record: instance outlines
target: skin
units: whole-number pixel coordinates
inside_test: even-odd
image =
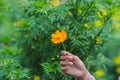
[[[62,69],[63,73],[68,74],[72,76],[74,76],[78,79],[80,80],[84,80],[87,74],[89,73],[82,61],[82,59],[81,61],[79,57],[72,54],[66,51],[61,51],[61,62],[60,60],[61,67],[61,71]]]

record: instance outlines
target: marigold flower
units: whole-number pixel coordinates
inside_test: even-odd
[[[95,71],[95,74],[100,77],[101,77],[105,74],[104,73],[102,69],[99,69]]]
[[[101,26],[102,24],[103,23],[99,20],[98,20],[94,22],[94,26],[97,27]]]
[[[52,34],[51,37],[52,38],[51,41],[55,44],[59,44],[60,42],[64,42],[67,37],[67,35],[65,31],[63,29],[61,32],[58,30],[54,33],[56,34]]]
[[[114,58],[114,62],[116,65],[120,65],[120,55]]]

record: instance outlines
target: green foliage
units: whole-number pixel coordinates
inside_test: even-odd
[[[68,76],[63,74],[59,68],[60,68],[60,64],[58,62],[54,62],[51,64],[47,62],[41,64],[43,68],[46,75],[44,77],[44,75],[40,77],[43,79],[56,80],[54,79],[60,80],[58,79],[65,80],[72,79],[72,77]],[[48,76],[49,76],[49,77],[48,78]],[[53,77],[54,76],[56,77]]]
[[[14,47],[10,47],[2,46],[1,50],[0,51],[0,75],[1,73],[0,78],[2,80],[6,79],[4,80],[8,79],[6,80],[18,80],[23,79],[28,77],[28,69],[23,68],[22,65],[21,66],[19,59],[21,57],[16,54],[18,51],[17,47],[13,46]]]
[[[41,80],[73,80],[74,78],[70,76],[63,74],[61,70],[60,71],[60,66],[59,61],[60,51],[64,49],[63,46],[66,47],[67,51],[68,51],[80,57],[83,61],[89,70],[96,76],[95,71],[99,68],[105,70],[105,77],[100,78],[100,77],[97,78],[98,80],[111,79],[115,78],[117,76],[110,77],[106,77],[106,74],[111,73],[108,67],[109,65],[108,63],[112,64],[112,69],[114,65],[109,58],[113,57],[117,54],[113,55],[108,53],[111,44],[112,47],[114,43],[109,44],[111,40],[111,43],[114,35],[113,30],[114,26],[111,18],[113,15],[116,7],[119,7],[120,1],[118,0],[64,0],[60,0],[60,3],[55,6],[54,5],[50,0],[22,0],[18,1],[14,0],[8,0],[10,1],[6,2],[7,6],[5,7],[0,8],[1,14],[0,12],[0,17],[5,18],[7,19],[0,19],[0,23],[2,23],[0,33],[0,49],[0,79],[5,80],[24,80],[28,79],[28,76],[32,79],[34,75],[39,75]],[[51,39],[51,35],[57,30],[64,30],[67,34],[67,38],[64,42],[63,44],[56,44],[52,43]],[[118,51],[118,48],[115,48],[116,52]],[[111,53],[114,52],[111,48]],[[5,29],[4,26],[8,26]],[[54,57],[54,60],[50,59]],[[7,22],[9,24],[4,24]],[[6,34],[1,34],[4,33]]]
[[[18,80],[22,79],[26,77],[27,79],[28,74],[27,76],[28,70],[26,69],[22,69],[22,68],[18,62],[14,62],[16,61],[12,59],[6,59],[2,60],[1,58],[0,62],[1,60],[0,69],[1,67],[0,71],[1,69],[0,74],[1,74],[0,79],[5,79],[14,80]]]

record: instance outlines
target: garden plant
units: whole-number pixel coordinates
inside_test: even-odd
[[[119,51],[120,45],[120,14],[119,10],[120,6],[120,0],[1,0],[0,5],[0,80],[75,80],[75,78],[71,76],[65,74],[61,72],[59,61],[60,63],[60,52],[63,50],[67,51],[80,57],[80,58],[85,64],[88,70],[95,76],[96,80],[113,80],[117,79],[118,75],[120,75],[120,49]]]

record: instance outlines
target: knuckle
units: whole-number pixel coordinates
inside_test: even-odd
[[[74,57],[76,58],[74,59],[79,60],[79,57],[77,56]]]
[[[65,67],[61,67],[62,72],[63,71],[66,70]]]

